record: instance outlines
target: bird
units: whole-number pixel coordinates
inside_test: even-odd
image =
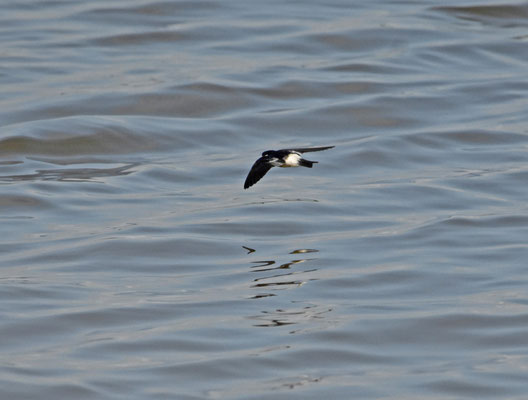
[[[319,163],[316,161],[310,161],[302,158],[301,154],[303,153],[327,150],[336,147],[334,146],[325,146],[323,147],[297,148],[274,150],[268,150],[263,152],[261,157],[255,161],[248,174],[244,184],[244,189],[247,189],[255,184],[273,167],[279,167],[283,168],[290,167],[297,167],[301,166],[309,168],[312,168],[314,163]]]

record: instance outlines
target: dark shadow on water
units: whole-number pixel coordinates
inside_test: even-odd
[[[292,267],[298,264],[316,260],[316,258],[305,258],[301,259],[294,259],[285,263],[279,264],[274,260],[261,260],[251,261],[252,264],[257,264],[251,266],[253,273],[262,273],[272,271],[276,272],[271,275],[262,276],[254,279],[253,282],[256,282],[250,287],[257,288],[276,288],[290,285],[299,286],[312,279],[305,280],[299,279],[289,279],[290,277],[311,272],[317,271],[317,269],[297,270]],[[308,252],[304,249],[296,250],[288,254],[301,254],[304,252]],[[311,252],[315,252],[318,250],[311,250]],[[284,278],[288,278],[285,281]]]
[[[245,246],[241,246],[249,252],[246,254],[251,254],[251,253],[256,251],[256,250]]]

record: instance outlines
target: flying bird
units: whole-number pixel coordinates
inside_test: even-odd
[[[329,149],[336,146],[326,146],[324,147],[302,148],[274,150],[268,150],[262,153],[262,156],[254,163],[249,172],[244,184],[244,189],[247,189],[256,183],[273,167],[297,167],[301,166],[311,168],[316,161],[310,161],[302,158],[301,153],[320,151]]]

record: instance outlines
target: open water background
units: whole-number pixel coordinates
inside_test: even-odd
[[[526,399],[528,388],[528,2],[475,0],[451,1],[155,1],[151,0],[105,1],[18,0],[0,2],[0,399],[435,399],[488,398]],[[306,157],[320,162],[311,169],[274,169],[255,186],[244,192],[242,185],[251,164],[266,149],[334,144],[337,148]]]

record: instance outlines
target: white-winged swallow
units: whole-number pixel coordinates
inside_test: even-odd
[[[244,183],[244,189],[247,189],[256,183],[273,167],[297,167],[301,166],[311,168],[316,161],[310,161],[302,158],[301,153],[320,151],[336,147],[334,146],[327,146],[323,147],[301,148],[274,150],[268,150],[262,153],[262,155],[253,165]]]

